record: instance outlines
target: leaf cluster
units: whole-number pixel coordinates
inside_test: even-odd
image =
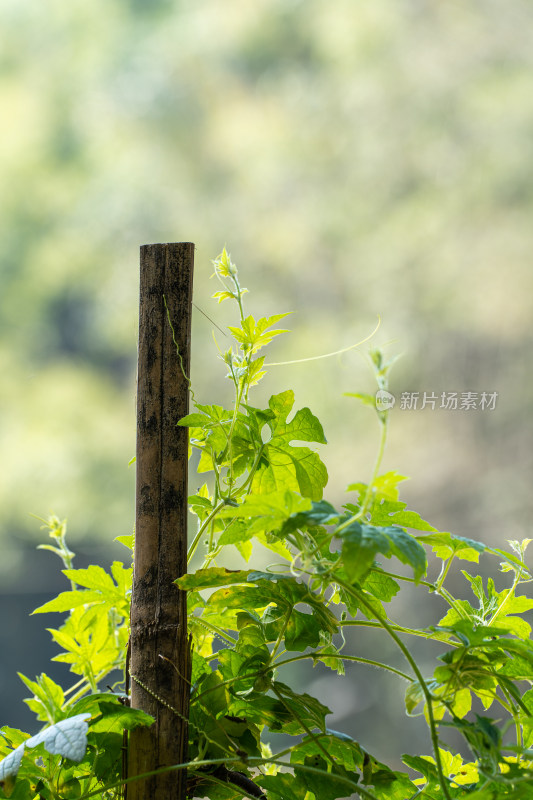
[[[400,500],[401,473],[381,471],[390,412],[375,408],[370,395],[353,395],[374,408],[381,435],[375,467],[367,481],[348,484],[349,500],[339,509],[322,497],[328,474],[315,446],[327,443],[321,423],[308,407],[295,411],[292,389],[273,395],[264,409],[249,404],[249,391],[263,375],[264,359],[256,356],[281,330],[270,330],[285,314],[256,320],[245,312],[238,271],[225,249],[213,265],[223,288],[214,299],[236,303],[241,324],[229,327],[234,346],[221,355],[235,390],[232,408],[196,403],[195,410],[177,423],[189,429],[190,451],[198,454],[198,470],[207,480],[188,502],[197,524],[189,549],[189,561],[203,551],[201,566],[175,581],[188,596],[188,617],[193,646],[190,701],[188,783],[191,796],[222,800],[261,796],[273,800],[331,800],[356,795],[366,800],[495,800],[533,797],[533,647],[528,617],[533,601],[524,591],[533,578],[524,558],[529,540],[510,542],[508,551],[436,529]],[[0,796],[23,800],[119,796],[123,733],[152,719],[121,704],[119,695],[101,691],[100,684],[114,669],[124,669],[132,570],[115,561],[109,573],[97,566],[74,570],[63,523],[52,517],[48,526],[55,545],[46,545],[62,558],[71,588],[35,611],[68,613],[63,625],[50,631],[61,652],[56,659],[69,664],[78,681],[66,691],[44,674],[33,681],[20,675],[32,695],[26,702],[46,727],[34,737],[5,727],[0,732]],[[353,738],[329,725],[330,711],[319,699],[291,685],[292,668],[303,661],[330,672],[331,680],[343,680],[347,663],[358,663],[387,671],[402,681],[407,716],[424,715],[428,731],[428,754],[404,754],[405,770],[391,769]],[[423,601],[428,593],[438,597],[442,610],[434,625],[424,628],[399,618],[395,598],[408,583]],[[357,626],[375,628],[403,655],[403,670],[347,643],[346,630]],[[409,644],[413,637],[443,645],[432,670],[421,667]],[[379,391],[387,391],[391,362],[375,349],[370,358]],[[450,726],[460,734],[470,755],[467,760],[444,745],[443,736]],[[458,599],[450,589],[450,575],[460,563],[470,597]],[[481,556],[499,559],[498,575],[484,580],[475,570]],[[269,567],[249,565],[257,545],[274,553],[277,562]],[[234,547],[245,561],[241,570],[225,566],[234,556]],[[285,746],[273,753],[272,734],[284,734]],[[119,537],[129,547],[130,537]]]
[[[122,776],[124,732],[141,725],[152,725],[153,718],[124,704],[126,698],[120,693],[100,691],[99,686],[115,670],[124,670],[128,635],[132,570],[116,560],[109,573],[94,564],[83,570],[72,568],[74,555],[66,544],[66,524],[52,516],[48,521],[49,534],[55,544],[41,546],[57,554],[66,566],[63,572],[72,587],[32,613],[68,612],[63,624],[49,632],[62,651],[53,659],[69,665],[77,680],[66,690],[44,673],[32,680],[19,672],[19,676],[32,695],[25,701],[45,728],[33,736],[5,726],[0,729],[0,796],[24,800],[39,798],[46,800],[74,800],[87,796],[104,798],[115,796],[108,786],[120,786]]]
[[[189,501],[198,523],[190,551],[191,559],[202,538],[205,549],[202,567],[176,581],[189,595],[190,626],[194,643],[191,755],[235,763],[272,798],[340,798],[357,792],[361,797],[392,798],[521,797],[531,777],[531,698],[523,683],[533,676],[530,626],[525,617],[533,602],[519,590],[532,579],[523,557],[528,542],[512,543],[508,551],[438,530],[400,500],[401,474],[380,471],[388,425],[388,412],[378,409],[371,395],[362,399],[375,410],[381,433],[377,462],[368,482],[349,483],[350,500],[339,510],[322,497],[328,476],[317,452],[298,443],[325,444],[323,428],[309,409],[293,412],[294,395],[290,390],[271,397],[266,410],[249,405],[247,372],[230,374],[236,388],[234,409],[198,405],[196,411],[179,422],[190,428],[191,449],[200,451],[198,470],[211,478]],[[328,710],[315,698],[292,689],[283,678],[287,666],[306,660],[343,676],[347,662],[367,663],[394,673],[406,683],[405,702],[407,715],[424,714],[428,724],[429,756],[405,755],[406,773],[395,772],[382,765],[357,742],[327,726]],[[373,626],[393,641],[405,658],[405,672],[358,652],[348,653],[344,635],[348,626]],[[424,629],[397,620],[389,606],[407,582],[419,592],[439,596],[443,612],[434,625]],[[484,585],[480,575],[462,570],[474,597],[471,602],[454,597],[449,588],[451,572],[457,563],[477,564],[482,554],[502,559],[499,570],[509,583],[497,591],[493,577]],[[230,328],[242,360],[254,352],[255,322],[244,314],[236,266],[222,253],[231,268],[217,272],[219,278],[232,282],[231,291],[217,299],[237,302],[242,326]],[[235,547],[248,562],[255,542],[276,552],[279,561],[270,570],[224,568],[226,548]],[[442,642],[443,650],[432,673],[424,676],[408,645],[410,637]],[[441,735],[450,725],[460,732],[472,755],[467,762],[444,746]],[[391,361],[374,349],[370,359],[378,389],[387,391]],[[264,756],[271,731],[292,737],[293,745],[273,756]],[[226,789],[202,776],[206,797],[238,797],[240,792]],[[498,708],[494,718],[474,711]]]

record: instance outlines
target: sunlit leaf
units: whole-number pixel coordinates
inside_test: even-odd
[[[264,446],[263,453],[252,482],[252,493],[270,494],[287,489],[317,501],[321,499],[323,489],[327,482],[327,471],[318,454],[306,447],[294,446],[290,443],[297,441],[326,443],[321,424],[308,408],[300,409],[289,423],[287,419],[294,405],[294,393],[290,390],[270,398],[269,408],[273,413],[273,419],[266,421],[271,433],[271,438]]]

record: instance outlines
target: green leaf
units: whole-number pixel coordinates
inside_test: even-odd
[[[383,764],[379,764],[372,771],[372,775],[368,782],[373,786],[372,790],[372,795],[379,800],[404,800],[417,797],[418,793],[418,787],[412,782],[407,774],[391,770]]]
[[[210,417],[207,415],[199,413],[192,413],[180,418],[177,424],[178,426],[187,427],[198,427],[203,428],[205,424],[210,421]]]
[[[223,250],[216,259],[212,260],[216,275],[222,278],[228,278],[237,276],[237,269],[231,260],[231,257],[224,246]]]
[[[210,674],[212,670],[207,661],[194,650],[192,651],[192,663],[191,676],[190,680],[193,687],[201,680],[203,676]]]
[[[400,528],[393,527],[383,529],[389,539],[392,553],[403,563],[411,567],[413,570],[415,581],[417,581],[425,574],[427,567],[427,562],[425,552],[423,548],[415,538],[405,531]]]
[[[211,615],[224,615],[228,609],[267,610],[263,617],[265,635],[268,641],[274,641],[284,627],[284,640],[286,649],[300,651],[308,647],[316,647],[320,640],[320,630],[331,636],[337,631],[338,622],[335,616],[327,607],[319,595],[310,591],[306,584],[300,582],[290,576],[256,571],[250,571],[247,577],[248,585],[221,588],[210,597],[206,610],[207,618],[212,619]],[[311,614],[304,613],[294,607],[300,603],[310,606]],[[220,617],[214,616],[217,625],[221,622]],[[275,609],[267,608],[275,605]]]
[[[260,532],[255,534],[257,541],[265,548],[275,553],[288,562],[292,562],[294,555],[286,544],[281,539],[277,538],[277,534]]]
[[[529,689],[522,695],[522,701],[526,707],[528,714],[524,714],[521,719],[521,723],[524,734],[524,747],[530,748],[533,744],[533,689]]]
[[[496,772],[498,768],[498,764],[501,759],[500,749],[502,733],[490,718],[480,716],[476,713],[474,721],[462,720],[455,718],[450,722],[441,722],[440,724],[445,726],[457,728],[462,734],[468,743],[475,756],[479,759],[482,768]]]
[[[343,677],[345,674],[345,666],[340,649],[330,642],[325,644],[322,642],[319,651],[313,654],[313,665],[319,662],[323,664],[330,669]],[[321,640],[323,640],[324,636],[321,636]]]
[[[285,646],[288,651],[303,651],[308,647],[316,647],[320,640],[320,635],[321,627],[315,616],[301,612],[297,610],[293,610],[286,627],[284,636]]]
[[[450,709],[451,713],[456,717],[462,719],[466,714],[470,712],[472,705],[472,696],[470,691],[467,687],[456,691],[451,702]]]
[[[3,791],[0,787],[0,798],[9,798],[9,800],[33,800],[35,795],[29,780],[19,778],[16,783],[13,789],[8,790],[8,786],[11,782],[12,779],[8,779],[4,782]]]
[[[440,625],[435,627],[435,630],[450,633],[457,637],[462,644],[467,647],[475,647],[479,646],[488,647],[499,637],[506,635],[507,631],[502,628],[493,626],[483,625],[468,619],[461,619],[451,625],[445,627]],[[500,640],[495,645],[496,647],[501,646],[511,646],[515,643]]]
[[[415,538],[400,528],[393,527],[385,528],[380,528],[358,522],[354,522],[334,534],[342,539],[342,558],[347,577],[350,582],[358,580],[371,568],[378,553],[388,558],[394,555],[403,563],[412,567],[416,582],[420,579],[426,570],[427,566],[425,551]]]
[[[503,665],[497,669],[498,679],[502,683],[502,676],[514,679],[515,680],[527,680],[531,678],[533,671],[531,660],[526,659],[518,655],[514,655],[514,657],[510,659],[506,659]]]
[[[122,562],[118,561],[114,561],[111,566],[111,572],[116,584],[116,592],[120,598],[120,602],[124,598],[128,598],[131,591],[133,572],[133,567],[126,568]],[[112,595],[108,597],[108,601],[114,601],[116,595],[114,590]]]
[[[418,705],[425,700],[425,696],[421,686],[417,680],[413,680],[407,687],[405,693],[405,701],[406,713],[410,716],[415,716],[414,712]]]
[[[378,599],[384,602],[390,602],[395,595],[400,591],[400,586],[394,579],[380,571],[378,568],[372,568],[362,583],[364,589]]]
[[[89,694],[77,701],[75,705],[70,710],[70,715],[72,716],[83,713],[89,713],[92,717],[96,717],[100,712],[100,702],[114,702],[119,703],[121,695],[117,695],[109,692],[98,692]]]
[[[363,404],[372,408],[376,410],[376,399],[375,395],[364,393],[354,393],[348,392],[343,394],[343,396],[350,397],[360,400]]]
[[[198,494],[196,495],[192,495],[188,497],[188,501],[191,512],[197,516],[202,523],[213,510],[213,505],[212,500],[208,497]]]
[[[388,526],[392,525],[397,526],[426,531],[435,531],[437,530],[426,521],[422,519],[418,513],[408,510],[404,510],[407,504],[402,502],[384,498],[379,502],[372,504],[370,523],[376,526]]]
[[[249,692],[253,687],[258,677],[257,672],[261,671],[264,666],[268,661],[269,655],[267,647],[257,654],[255,665],[244,654],[228,648],[223,648],[217,652],[218,665],[218,669],[224,681],[228,682],[227,687],[228,691],[232,694]],[[205,681],[201,685],[200,693],[203,692]]]
[[[38,719],[53,724],[63,718],[64,714],[62,708],[65,698],[63,689],[44,673],[39,676],[36,681],[32,681],[19,672],[18,676],[33,693],[34,697],[24,701],[37,716]]]
[[[330,710],[318,700],[306,693],[297,694],[287,685],[278,681],[273,681],[273,691],[280,696],[280,701],[286,707],[293,717],[293,721],[288,725],[284,725],[284,731],[292,733],[293,735],[306,732],[301,723],[302,720],[309,729],[317,728],[325,733],[325,719],[326,715],[331,714]]]
[[[70,580],[83,587],[100,591],[103,595],[114,594],[116,590],[112,578],[102,567],[95,565],[91,565],[85,569],[69,569],[63,570],[63,574]]]
[[[125,568],[122,562],[114,561],[111,568],[112,576],[99,566],[92,565],[85,569],[66,569],[62,571],[71,581],[87,589],[64,592],[54,599],[34,610],[33,614],[39,613],[62,612],[95,603],[102,603],[109,609],[115,609],[123,617],[129,616],[129,607],[132,573],[132,568]]]
[[[269,798],[280,798],[280,800],[306,800],[308,791],[308,787],[307,783],[301,776],[297,778],[291,774],[280,772],[274,776],[270,775],[260,775],[257,780],[260,786],[267,790]]]
[[[58,612],[65,612],[91,603],[102,602],[102,596],[99,591],[79,590],[74,590],[61,593],[55,598],[34,610],[31,614]]]
[[[114,541],[116,541],[122,544],[126,547],[132,552],[134,548],[135,537],[133,533],[129,535],[122,535],[115,537]]]
[[[90,730],[88,736],[88,753],[90,757],[87,761],[87,766],[90,771],[90,775],[94,770],[94,775],[96,779],[106,784],[118,782],[121,778],[124,742],[123,734],[115,732],[94,732]],[[94,758],[94,751],[98,753],[96,760]]]
[[[340,797],[346,797],[348,792],[357,791],[357,781],[359,776],[353,772],[349,773],[342,765],[332,764],[321,753],[304,757],[303,762],[298,761],[299,757],[294,750],[291,754],[291,764],[294,769],[295,776],[307,785],[308,791],[321,800],[336,800]],[[312,772],[307,770],[306,767],[311,768]]]
[[[109,694],[107,700],[100,700],[98,704],[101,715],[91,725],[91,731],[108,733],[113,732],[121,732],[125,730],[129,731],[141,726],[151,726],[155,721],[153,717],[139,709],[131,708],[120,703],[117,698],[115,701]]]
[[[375,499],[379,502],[384,499],[395,500],[399,500],[399,493],[398,484],[408,479],[407,477],[402,475],[395,471],[390,471],[377,477],[373,482],[372,488]],[[367,484],[361,483],[354,483],[347,486],[347,491],[357,491],[360,497],[364,497],[368,488]],[[374,402],[375,407],[375,397],[372,395]]]
[[[318,454],[306,447],[294,447],[290,442],[301,441],[326,443],[321,424],[308,408],[300,409],[289,423],[287,419],[294,405],[294,393],[290,390],[271,397],[269,404],[273,417],[267,421],[272,437],[263,447],[263,453],[252,482],[252,494],[271,494],[287,489],[315,500],[321,500],[323,489],[327,482],[327,471]]]
[[[116,625],[113,636],[109,636],[109,617],[105,605],[94,605],[87,608],[75,608],[60,629],[48,629],[56,642],[65,652],[58,655],[53,660],[70,664],[72,672],[86,677],[89,681],[94,679],[94,675],[104,675],[114,669],[122,667],[125,658],[128,633],[126,624]]]
[[[0,754],[5,755],[15,749],[26,740],[31,737],[30,735],[17,729],[6,726],[2,726],[0,729]]]
[[[201,691],[195,700],[207,710],[209,714],[215,717],[221,713],[227,713],[229,702],[228,688],[222,685],[222,678],[219,672],[212,672],[201,682]]]
[[[284,329],[272,331],[267,331],[270,327],[291,313],[287,312],[273,315],[267,318],[261,318],[256,322],[254,318],[250,315],[242,321],[242,327],[228,326],[229,330],[245,352],[254,354],[271,342],[273,338],[288,331]]]
[[[478,563],[480,554],[488,550],[487,546],[480,542],[452,534],[448,532],[437,532],[416,537],[418,541],[426,544],[431,545],[433,551],[437,557],[443,560],[447,560],[453,555],[460,559],[476,563]]]
[[[285,536],[299,528],[303,529],[310,528],[332,524],[338,522],[341,515],[330,503],[324,500],[321,500],[317,502],[313,502],[310,510],[291,514],[288,520],[283,524],[280,535]]]
[[[236,295],[229,291],[216,291],[212,296],[213,299],[217,299],[219,304],[220,303],[227,299],[236,299]]]
[[[285,725],[292,726],[292,716],[284,705],[277,699],[264,693],[263,687],[259,690],[247,692],[241,696],[232,697],[227,711],[233,715],[246,717],[248,721],[261,726],[267,726],[271,731],[282,732],[289,732],[284,730]]]
[[[378,553],[390,557],[390,547],[387,537],[381,529],[355,522],[336,534],[342,541],[342,558],[348,581],[353,582],[361,578],[371,568]]]
[[[311,501],[297,493],[289,490],[283,490],[267,494],[248,495],[242,504],[236,507],[227,506],[219,514],[219,518],[242,518],[254,521],[246,523],[247,539],[259,532],[277,530],[282,527],[283,523],[293,515],[311,509]],[[225,533],[219,540],[219,544],[231,543],[231,532],[228,531],[229,538]]]
[[[266,374],[266,370],[262,369],[264,362],[264,357],[261,357],[250,361],[247,371],[246,379],[249,387],[257,385],[262,378]]]
[[[190,445],[198,448],[201,452],[200,462],[198,466],[198,472],[211,471],[214,467],[214,462],[219,463],[224,461],[227,454],[228,436],[234,415],[232,411],[217,405],[206,405],[196,404],[199,413],[190,414],[180,420],[177,424],[185,427],[189,426],[193,428],[190,434]],[[242,420],[244,415],[240,414],[237,419]],[[241,425],[241,432],[247,430]],[[233,432],[237,435],[237,431]]]
[[[303,763],[303,757],[311,755],[320,755],[323,751],[319,748],[318,741],[322,745],[337,763],[342,765],[348,770],[354,772],[363,768],[366,754],[358,743],[345,733],[326,728],[326,735],[321,735],[316,738],[304,737],[300,743],[293,750],[295,763]]]
[[[200,569],[192,574],[187,574],[175,580],[174,583],[181,589],[187,591],[194,589],[201,589],[212,588],[231,585],[246,582],[249,574],[251,574],[252,570],[230,570],[225,568],[213,567],[214,568]]]
[[[487,606],[487,611],[491,617],[497,619],[497,626],[505,629],[527,642],[530,638],[531,626],[527,621],[516,615],[525,613],[533,609],[533,600],[523,595],[512,595],[507,588],[497,593],[493,580],[489,579],[487,588],[489,597],[485,601],[485,595],[481,593],[481,607]]]
[[[439,775],[433,758],[425,756],[412,756],[403,754],[402,757],[402,761],[410,768],[422,774],[429,784],[434,784],[439,782]]]
[[[525,575],[531,576],[531,572],[525,563],[515,555],[506,551],[496,548],[487,548],[489,553],[502,557],[507,564]]]
[[[466,618],[472,620],[476,618],[477,614],[476,610],[466,600],[456,599],[454,602],[454,607],[450,607],[444,617],[439,621],[438,626],[440,628],[452,627],[461,620]]]
[[[254,531],[251,525],[246,524],[246,522],[240,519],[233,523],[230,523],[226,529],[221,534],[218,539],[217,546],[237,545],[242,545],[247,543],[254,537]]]

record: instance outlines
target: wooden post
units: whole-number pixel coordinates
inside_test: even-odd
[[[136,527],[130,645],[131,705],[152,715],[156,720],[153,726],[131,731],[128,750],[128,778],[187,760],[190,658],[187,633],[186,596],[172,582],[187,571],[187,501],[188,429],[176,426],[177,421],[188,412],[190,360],[190,341],[194,245],[190,243],[147,244],[141,247],[137,415],[136,496]],[[186,770],[177,770],[127,784],[127,800],[186,800]]]

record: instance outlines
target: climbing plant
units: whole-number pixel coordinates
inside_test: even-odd
[[[377,459],[365,482],[349,480],[347,502],[338,509],[323,497],[329,475],[313,445],[326,443],[322,425],[308,407],[295,411],[292,389],[273,395],[264,409],[253,405],[253,388],[267,373],[263,351],[278,334],[284,312],[257,319],[244,312],[245,294],[237,270],[226,250],[214,261],[215,274],[222,284],[214,299],[235,304],[238,323],[228,328],[233,345],[219,354],[234,389],[234,404],[228,408],[194,401],[194,411],[176,423],[189,428],[190,452],[206,482],[188,501],[197,526],[190,538],[189,560],[201,554],[201,566],[175,581],[188,595],[189,626],[193,644],[189,731],[189,763],[172,769],[188,768],[189,796],[214,800],[263,797],[273,800],[331,800],[354,796],[368,800],[533,798],[533,648],[527,616],[533,601],[523,590],[533,579],[524,557],[529,540],[510,541],[505,549],[437,530],[399,499],[402,474],[381,471],[390,414],[370,395],[354,394],[375,413],[380,434]],[[131,571],[116,561],[108,572],[98,566],[74,570],[63,523],[54,517],[47,522],[53,544],[44,545],[61,557],[71,588],[35,612],[68,612],[64,623],[50,632],[61,651],[55,659],[69,664],[77,682],[65,690],[43,674],[33,681],[21,675],[32,696],[26,701],[45,727],[35,737],[4,726],[0,734],[0,796],[21,800],[121,796],[123,731],[153,722],[147,715],[129,708],[121,691],[101,691],[104,678],[116,669],[125,670]],[[330,726],[328,707],[298,686],[289,685],[287,667],[303,660],[327,669],[333,681],[343,681],[346,663],[365,663],[395,675],[408,715],[422,714],[427,724],[427,752],[403,755],[404,770],[391,769],[351,736]],[[391,642],[404,659],[402,670],[348,644],[345,634],[349,627],[373,627]],[[442,608],[431,627],[416,627],[404,620],[396,599],[406,583],[423,598],[429,593],[438,597]],[[410,646],[415,637],[442,645],[432,672],[422,669]],[[377,390],[387,391],[391,362],[377,349],[369,353]],[[454,597],[449,576],[461,567],[470,600]],[[465,746],[455,753],[443,742],[443,733],[451,727],[461,736]],[[493,558],[493,577],[484,580],[478,573],[479,558]],[[273,564],[258,567],[255,547],[271,551]],[[236,547],[247,568],[228,569]],[[285,734],[283,748],[274,751],[272,733]],[[133,536],[118,539],[131,549]]]

